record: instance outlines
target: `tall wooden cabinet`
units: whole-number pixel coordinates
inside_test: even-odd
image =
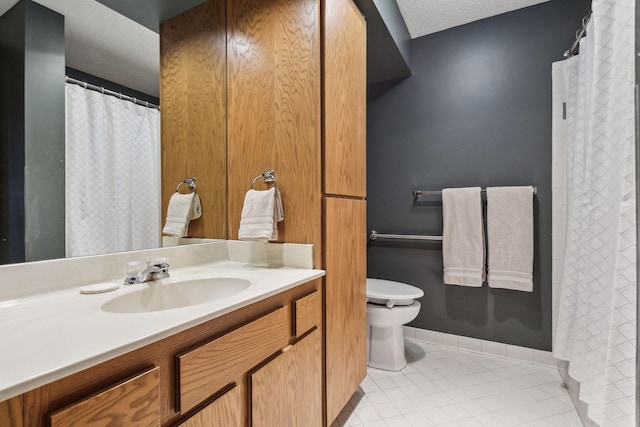
[[[351,196],[357,198],[366,198],[366,27],[363,17],[352,1],[340,0],[325,0],[324,12],[325,18],[323,64],[324,97],[323,101],[324,111],[324,192],[329,195]]]
[[[326,408],[328,421],[335,419],[366,375],[366,137],[366,27],[362,15],[351,0],[324,0],[324,50],[323,54],[324,182],[324,267],[327,272],[325,279],[326,349]]]
[[[366,27],[364,19],[351,0],[226,0],[224,16],[226,28],[226,220],[227,238],[237,238],[244,196],[253,178],[265,170],[273,169],[284,202],[285,220],[278,224],[279,242],[314,243],[314,265],[327,271],[322,309],[324,325],[318,330],[321,368],[324,392],[322,423],[330,425],[366,375],[366,200],[366,74]],[[164,105],[188,105],[188,93],[172,89],[171,81],[164,81],[161,101],[163,117],[162,153],[190,157],[189,164],[206,169],[214,153],[190,153],[187,140],[170,136],[181,135],[187,122],[193,129],[188,131],[194,133],[207,129],[185,111],[185,121],[166,119]],[[162,77],[171,76],[170,70],[190,66],[190,49],[201,53],[203,47],[195,43],[178,51],[162,49]],[[180,34],[179,23],[187,35],[201,26],[202,15],[192,14],[189,19],[163,25],[160,36]],[[271,420],[266,403],[253,419]],[[219,11],[220,0],[209,0],[209,10]],[[219,220],[203,210],[202,222]],[[295,375],[287,380],[294,388],[299,381]],[[287,366],[285,352],[279,364]],[[192,81],[206,86],[199,76]],[[297,425],[289,418],[283,425]],[[268,402],[271,395],[267,392],[262,402]],[[208,90],[203,87],[202,97],[208,97]],[[196,234],[192,237],[220,237]],[[194,52],[195,62],[202,63]],[[167,155],[162,161],[172,162]],[[182,127],[171,131],[170,126]]]
[[[326,327],[326,381],[327,419],[335,419],[366,375],[366,292],[365,288],[366,268],[366,226],[366,201],[327,197],[325,201],[325,226],[327,237],[325,259]]]

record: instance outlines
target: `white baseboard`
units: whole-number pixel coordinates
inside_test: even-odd
[[[452,347],[465,351],[476,352],[537,365],[558,368],[560,361],[554,358],[551,352],[490,341],[444,333],[407,326],[403,326],[405,337],[434,344]]]

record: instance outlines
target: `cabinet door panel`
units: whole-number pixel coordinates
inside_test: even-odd
[[[325,198],[325,230],[326,250],[325,261],[326,275],[325,280],[326,308],[325,324],[326,336],[326,370],[327,420],[329,424],[335,419],[366,375],[366,201],[338,198]]]
[[[74,404],[68,406],[49,415],[50,427],[64,427],[94,425],[160,426],[160,367],[155,367],[119,384]]]
[[[351,0],[325,0],[324,63],[324,155],[325,161],[324,172],[325,194],[365,197],[366,193],[366,25],[364,19]]]
[[[184,413],[198,405],[228,384],[235,381],[240,376],[259,363],[288,344],[290,335],[290,308],[288,306],[279,309],[226,334],[193,350],[177,356],[178,365],[179,397],[180,411]]]
[[[321,355],[322,347],[320,330],[316,329],[293,345],[288,347],[284,352],[250,375],[251,393],[251,426],[256,427],[301,427],[320,427],[322,423],[322,362]]]
[[[5,401],[0,402],[0,426],[6,426],[21,427],[23,426],[22,401],[22,396],[18,396]]]
[[[179,427],[212,427],[216,426],[233,427],[239,427],[242,425],[241,418],[242,405],[239,387],[235,386],[233,388],[208,405],[183,423],[179,424]]]

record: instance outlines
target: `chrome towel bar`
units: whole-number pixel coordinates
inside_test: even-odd
[[[378,233],[377,231],[371,230],[369,237],[370,240],[385,239],[391,239],[414,240],[441,241],[443,240],[442,236],[417,235],[393,234]]]
[[[424,190],[414,189],[413,192],[413,196],[416,200],[417,199],[424,195],[426,196],[433,195],[437,195],[441,196],[442,194],[442,190]],[[533,194],[536,195],[537,193],[537,187],[533,187]],[[481,189],[481,194],[486,194],[486,189]]]

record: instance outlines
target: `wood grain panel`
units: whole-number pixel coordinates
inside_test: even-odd
[[[161,124],[162,215],[164,224],[169,200],[179,181],[195,175],[198,193],[202,204],[202,218],[190,222],[189,237],[212,238],[226,238],[226,172],[226,43],[225,0],[210,0],[205,3],[161,24],[160,33],[161,55],[160,80]]]
[[[325,284],[326,376],[327,410],[327,421],[329,425],[337,416],[366,375],[366,202],[361,200],[338,198],[325,198],[325,222],[326,244],[325,262],[326,268]]]
[[[176,357],[177,363],[179,390],[179,408],[183,413],[193,408],[250,369],[288,344],[290,336],[290,306],[286,306],[241,327],[193,350]]]
[[[50,414],[49,418],[51,427],[64,427],[94,425],[160,426],[161,421],[160,400],[160,367],[155,367],[149,370],[93,396]]]
[[[285,218],[279,225],[279,242],[315,243],[315,265],[319,268],[321,257],[321,191],[320,106],[321,100],[319,4],[317,0],[229,0],[227,4],[228,44],[228,118],[229,188],[228,209],[229,239],[237,238],[244,196],[253,178],[264,170],[273,169],[283,198]]]
[[[309,295],[293,302],[294,312],[294,335],[300,337],[315,326],[321,327],[322,317],[322,306],[321,293],[317,291]]]
[[[23,425],[22,400],[22,396],[18,396],[2,402],[0,402],[0,426],[22,427]]]
[[[366,22],[351,0],[324,0],[324,50],[323,54],[324,74],[324,190],[326,194],[366,197]]]
[[[275,426],[284,427],[322,427],[322,360],[321,356],[322,344],[321,332],[317,329],[287,349],[283,353],[255,372],[250,375],[251,387],[251,426],[256,427],[271,427]]]
[[[33,390],[22,395],[25,420],[24,426],[37,427],[46,425],[48,413],[76,402],[95,392],[109,387],[123,378],[130,377],[152,365],[159,366],[161,370],[161,393],[162,425],[172,425],[183,416],[175,409],[176,383],[175,356],[208,342],[226,332],[284,306],[290,305],[292,301],[309,294],[322,286],[321,279],[317,279],[271,297],[156,342]],[[236,387],[242,388],[243,402],[246,402],[246,387],[241,380]],[[246,417],[246,403],[243,407],[243,421]]]
[[[183,427],[213,427],[218,426],[223,427],[240,427],[243,425],[241,416],[242,406],[241,394],[239,387],[235,386],[233,388],[208,405],[193,416],[178,426]]]

